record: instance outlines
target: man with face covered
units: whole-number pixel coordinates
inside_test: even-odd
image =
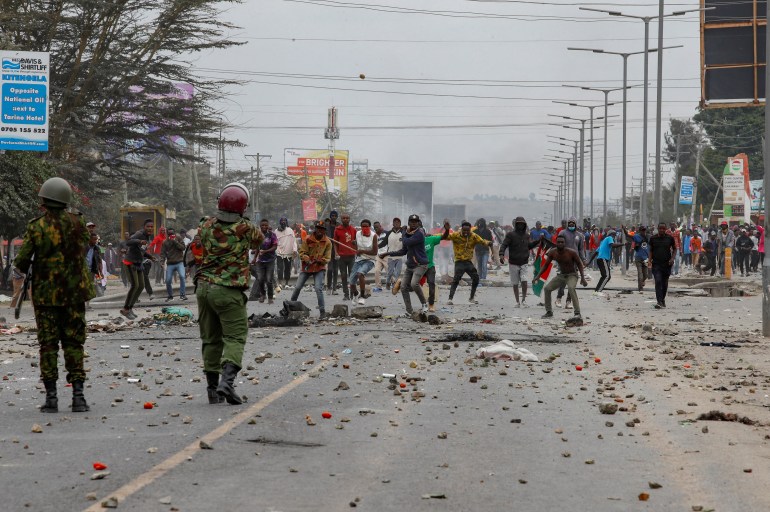
[[[530,277],[530,269],[528,264],[529,258],[529,251],[541,243],[542,236],[542,232],[535,238],[527,233],[527,224],[524,217],[519,216],[513,221],[514,229],[506,235],[500,247],[499,252],[501,262],[505,263],[505,252],[508,251],[508,258],[510,274],[510,280],[513,287],[514,296],[516,301],[516,307],[526,306],[527,284]],[[521,299],[520,301],[519,288],[521,284]]]
[[[483,244],[488,246],[492,243],[485,240],[475,233],[471,232],[471,224],[467,221],[463,221],[460,232],[450,233],[451,224],[447,220],[444,225],[444,232],[442,235],[442,240],[449,240],[453,242],[454,258],[455,262],[454,277],[450,289],[449,298],[447,304],[452,305],[455,292],[463,275],[467,273],[471,278],[472,283],[469,302],[475,304],[479,303],[475,297],[476,292],[479,282],[479,274],[472,262],[475,246],[479,244]]]
[[[581,286],[587,286],[584,274],[584,267],[583,262],[577,252],[566,247],[566,233],[560,232],[556,240],[556,247],[547,252],[540,271],[533,281],[538,281],[544,270],[548,268],[551,261],[555,261],[558,266],[558,274],[544,287],[545,295],[545,304],[546,312],[542,318],[553,318],[553,312],[551,298],[553,290],[566,286],[574,307],[575,319],[581,321],[580,307],[576,291],[579,271]]]

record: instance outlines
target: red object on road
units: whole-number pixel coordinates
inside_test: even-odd
[[[98,471],[104,470],[107,469],[107,465],[104,464],[100,462],[94,462],[93,464],[93,468]]]
[[[597,357],[596,357],[594,361],[594,362],[598,364],[601,363],[601,359]]]
[[[582,371],[583,367],[580,365],[576,365],[575,367],[576,371]]]
[[[332,418],[332,414],[330,412],[326,411],[325,411],[323,412],[322,413],[322,417],[326,419],[328,419]]]
[[[143,409],[153,409],[154,405],[152,402],[145,402],[143,407],[145,408]]]

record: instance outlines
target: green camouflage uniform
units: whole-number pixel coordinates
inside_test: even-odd
[[[93,279],[87,268],[85,256],[90,237],[81,215],[50,207],[44,215],[33,220],[28,224],[22,245],[14,261],[14,266],[25,273],[32,267],[32,292],[40,354],[40,368],[43,381],[58,380],[58,349],[61,342],[68,382],[83,382],[86,376],[83,366],[83,347],[86,337],[85,302],[93,298],[95,294]]]
[[[213,217],[205,217],[199,225],[199,233],[203,247],[203,257],[201,265],[195,276],[200,331],[205,372],[220,372],[224,364],[229,362],[241,368],[243,352],[248,332],[246,307],[247,297],[244,292],[249,286],[249,249],[258,249],[264,238],[259,228],[246,219],[241,219],[233,223],[224,223]]]

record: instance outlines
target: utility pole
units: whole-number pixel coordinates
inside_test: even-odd
[[[680,150],[682,134],[676,136],[676,158],[674,166],[673,204],[673,216],[672,221],[676,220],[678,210],[679,196],[680,192],[679,175],[679,168]]]
[[[339,138],[340,134],[337,122],[337,110],[335,106],[328,109],[328,114],[327,127],[325,131],[325,138],[329,140],[329,173],[326,186],[328,206],[330,210],[332,209],[331,198],[329,191],[329,183],[333,186],[335,175],[335,143]]]
[[[763,297],[763,336],[770,337],[770,258],[765,258],[762,267]],[[770,154],[770,110],[768,107],[768,102],[766,97],[765,102],[765,135],[763,143],[764,154],[766,155],[764,159],[764,171],[763,194],[765,196],[770,184],[770,159],[766,156]],[[770,246],[770,220],[768,218],[766,207],[763,224],[764,229],[765,247]],[[770,65],[765,65],[765,84],[770,83]],[[770,37],[766,37],[766,55],[770,55]],[[766,19],[770,19],[770,2],[767,2]]]
[[[693,188],[692,207],[691,218],[694,223],[696,216],[697,195],[699,179],[701,153],[702,149],[702,145],[698,144],[696,147],[696,170],[694,184]]]
[[[256,158],[256,169],[252,165],[251,170],[251,179],[252,189],[251,193],[252,197],[252,220],[257,223],[260,219],[261,215],[260,186],[261,174],[261,160],[272,158],[273,156],[259,153],[244,156],[249,157]],[[254,174],[256,170],[256,180]]]

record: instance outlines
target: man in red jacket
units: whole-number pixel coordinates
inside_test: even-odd
[[[344,212],[341,216],[341,225],[336,226],[333,236],[333,240],[336,251],[336,256],[344,294],[344,300],[350,300],[348,278],[353,266],[357,252],[356,239],[356,229],[350,225],[350,215]]]

